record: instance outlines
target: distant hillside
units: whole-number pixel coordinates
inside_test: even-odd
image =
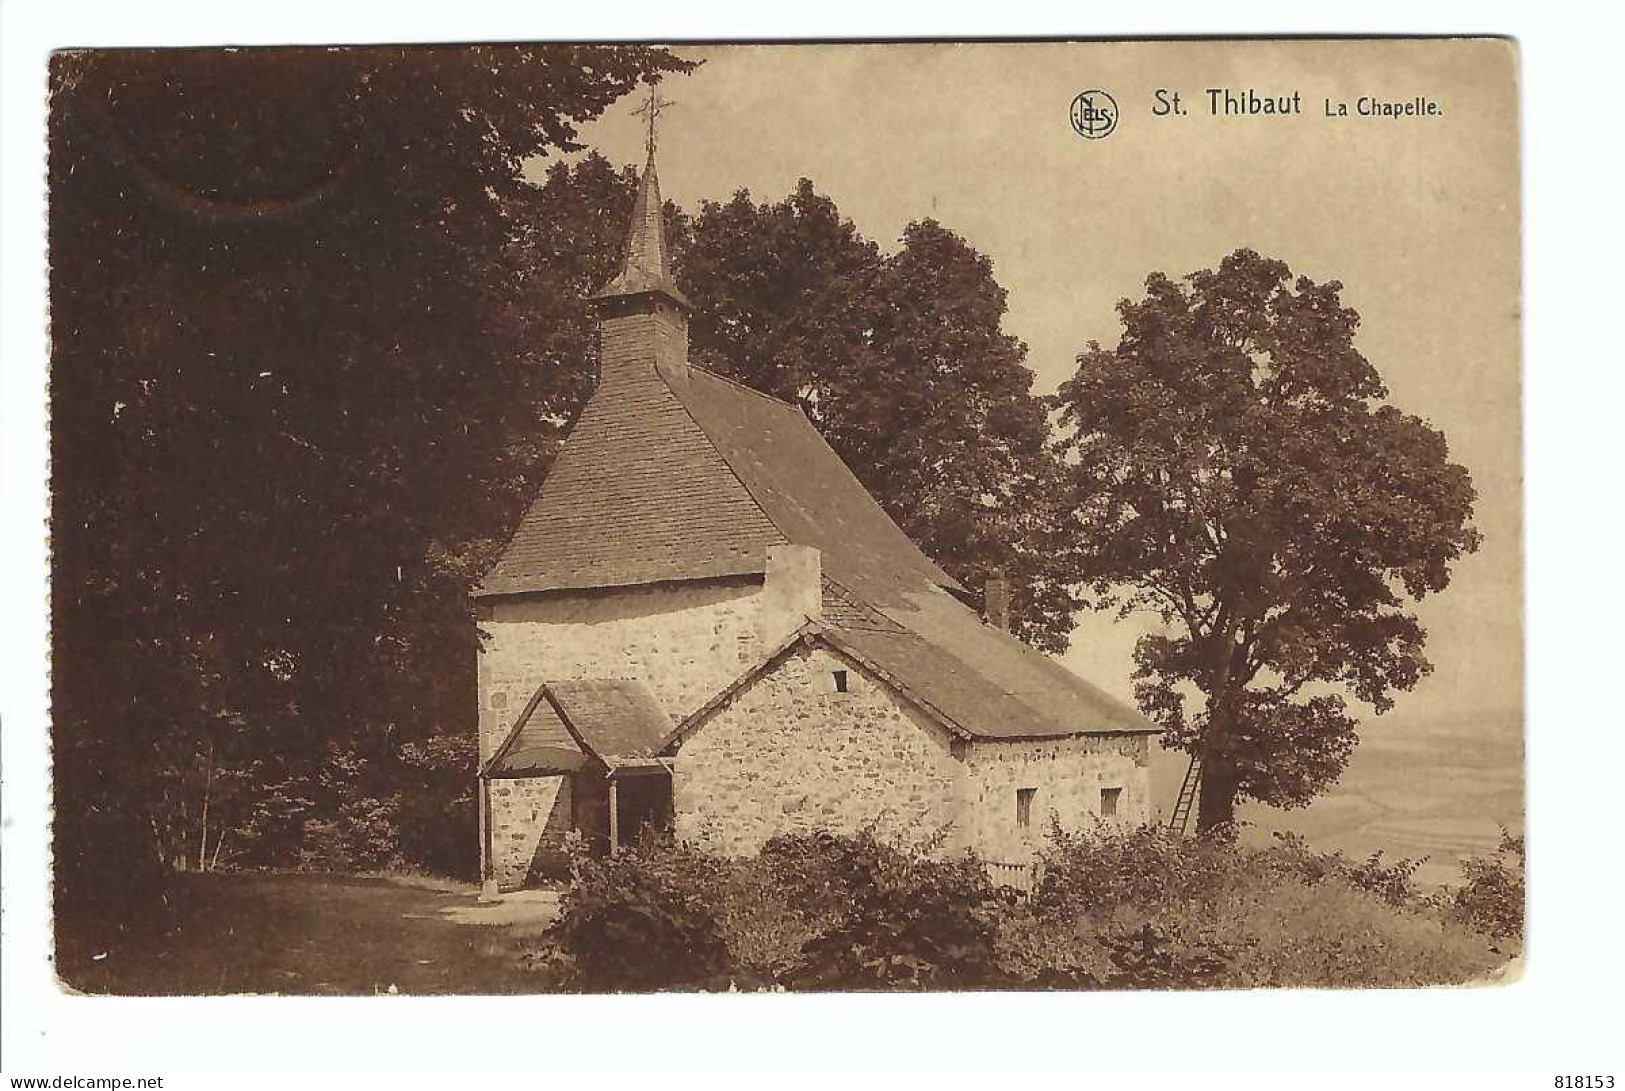
[[[1419,720],[1375,718],[1362,727],[1362,738],[1340,782],[1308,808],[1286,811],[1254,805],[1243,806],[1240,818],[1251,825],[1243,837],[1253,843],[1266,843],[1275,829],[1301,833],[1315,848],[1361,857],[1379,849],[1390,858],[1428,856],[1428,863],[1417,877],[1426,884],[1456,881],[1461,857],[1490,852],[1499,839],[1501,824],[1516,833],[1523,831],[1523,739],[1521,710],[1501,710]],[[1153,790],[1164,817],[1176,796],[1188,758],[1178,752],[1157,752],[1152,761]]]

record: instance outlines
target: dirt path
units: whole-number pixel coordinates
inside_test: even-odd
[[[520,953],[552,922],[557,902],[534,891],[491,905],[481,904],[474,886],[406,879],[274,874],[183,876],[176,923],[169,931],[142,939],[92,934],[65,923],[60,934],[59,973],[67,985],[85,992],[123,994],[287,993],[292,994],[465,994],[535,992],[541,983],[521,965]]]

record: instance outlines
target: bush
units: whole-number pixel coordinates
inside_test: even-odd
[[[568,987],[596,990],[753,987],[821,989],[1372,987],[1463,983],[1485,978],[1506,960],[1489,937],[1521,904],[1521,843],[1504,848],[1520,865],[1487,861],[1454,901],[1416,892],[1413,861],[1351,863],[1338,854],[1315,853],[1296,838],[1281,838],[1265,850],[1242,849],[1233,839],[1185,839],[1156,829],[1101,829],[1085,833],[1054,832],[1044,854],[1041,886],[1028,901],[992,887],[982,861],[882,843],[870,833],[848,836],[820,833],[775,837],[753,859],[723,860],[654,834],[612,859],[573,858],[577,883],[566,895],[553,947],[536,961]]]
[[[598,990],[655,990],[667,988],[705,988],[727,983],[728,951],[715,910],[724,882],[722,863],[649,828],[638,843],[611,857],[594,858],[583,855],[575,861],[576,882],[564,896],[556,932],[559,949],[573,961],[577,986]]]
[[[1036,908],[1043,913],[1085,914],[1108,911],[1122,904],[1152,904],[1167,900],[1190,900],[1210,895],[1222,887],[1236,865],[1236,847],[1229,838],[1187,838],[1152,825],[1128,828],[1102,826],[1095,830],[1069,831],[1054,823],[1041,856],[1042,877],[1034,898]]]
[[[478,853],[468,833],[477,823],[476,778],[477,743],[471,735],[440,735],[401,746],[401,778],[407,786],[398,790],[399,854],[404,863],[436,874],[471,880],[478,878]]]
[[[803,944],[801,955],[783,974],[786,985],[804,989],[859,989],[978,988],[1004,983],[994,951],[1001,903],[988,878],[984,864],[969,855],[942,860],[882,843],[868,831],[853,837],[819,832],[807,835],[782,835],[769,841],[760,855],[788,893],[811,917],[829,922]]]
[[[1514,837],[1503,826],[1501,839],[1494,856],[1488,859],[1471,858],[1463,861],[1462,868],[1467,882],[1454,893],[1453,908],[1459,919],[1475,930],[1494,938],[1521,940],[1524,928],[1525,900],[1525,845],[1523,836]]]
[[[1311,850],[1300,835],[1276,831],[1272,836],[1275,842],[1272,847],[1254,854],[1256,862],[1267,870],[1293,877],[1305,885],[1313,885],[1329,878],[1340,880],[1395,907],[1422,907],[1432,904],[1433,897],[1415,887],[1414,877],[1427,858],[1401,858],[1385,864],[1383,852],[1377,850],[1358,863],[1350,863],[1341,852],[1321,853]]]
[[[1355,865],[1338,854],[1314,853],[1297,837],[1280,837],[1268,850],[1244,850],[1231,839],[1183,839],[1152,829],[1119,831],[1104,829],[1086,833],[1055,832],[1044,855],[1045,875],[1029,911],[1008,918],[1000,937],[999,957],[1007,972],[1036,984],[1068,987],[1155,988],[1186,987],[1370,987],[1462,983],[1485,977],[1503,961],[1496,950],[1413,886],[1417,860],[1386,864],[1378,853]]]
[[[813,905],[797,896],[797,875],[787,874],[782,860],[760,856],[732,863],[717,912],[734,969],[741,982],[777,985],[785,981],[801,962],[805,945],[838,923],[843,914],[826,900]]]

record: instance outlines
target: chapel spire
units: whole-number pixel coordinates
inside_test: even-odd
[[[670,105],[651,88],[647,103],[636,113],[647,116],[646,163],[639,181],[620,270],[594,298],[599,328],[599,383],[604,388],[624,388],[624,384],[642,382],[659,375],[669,382],[686,380],[687,368],[689,302],[672,279],[670,255],[664,230],[663,203],[655,167],[656,122],[662,110]]]
[[[636,113],[647,116],[646,164],[641,176],[631,218],[621,269],[595,298],[601,300],[661,294],[685,309],[690,303],[672,280],[669,250],[665,236],[663,218],[664,207],[655,166],[658,116],[673,102],[661,98],[652,86],[648,100]]]

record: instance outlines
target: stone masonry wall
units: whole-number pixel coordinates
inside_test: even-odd
[[[704,703],[765,654],[756,627],[761,580],[746,578],[575,592],[554,592],[530,597],[493,600],[481,628],[491,635],[478,664],[480,754],[482,763],[504,739],[528,700],[543,681],[588,678],[631,678],[644,681],[674,721]]]
[[[964,768],[952,755],[948,733],[855,666],[824,652],[801,647],[717,709],[683,741],[675,762],[673,801],[677,835],[710,849],[732,855],[750,854],[775,833],[825,830],[852,833],[873,822],[879,837],[906,842],[923,842],[940,828],[954,826]],[[836,692],[833,670],[845,670],[849,692]]]
[[[561,844],[571,810],[570,778],[559,776],[512,779],[499,779],[490,781],[492,859],[499,888],[506,890],[522,886],[537,852],[545,837],[550,844]]]
[[[1023,863],[1031,859],[1042,843],[1054,816],[1064,828],[1077,829],[1101,820],[1102,789],[1121,788],[1114,822],[1131,825],[1146,822],[1151,818],[1147,735],[1089,736],[1034,741],[975,741],[965,757],[970,779],[965,798],[970,841],[982,857],[996,862]],[[1027,827],[1018,825],[1017,792],[1034,788]]]
[[[479,753],[482,764],[507,737],[526,703],[544,681],[586,678],[630,678],[645,682],[675,724],[754,666],[819,608],[821,579],[816,558],[793,546],[768,549],[765,576],[541,594],[490,600],[482,605],[481,628],[490,636],[478,659]],[[506,875],[528,864],[540,842],[556,843],[571,826],[573,803],[567,790],[550,810],[538,807],[525,781],[495,780],[491,800],[493,863]]]

